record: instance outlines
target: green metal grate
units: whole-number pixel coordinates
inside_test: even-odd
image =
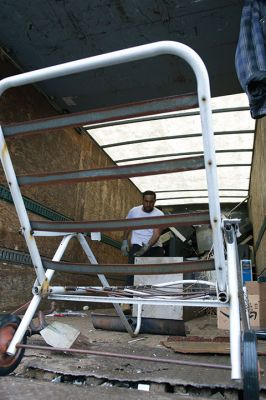
[[[28,253],[24,253],[19,251],[12,250],[10,249],[0,248],[0,260],[3,262],[8,262],[17,264],[32,265],[32,263],[30,255]]]
[[[25,196],[22,196],[24,201],[25,206],[27,210],[41,216],[51,220],[54,221],[68,221],[72,220],[72,219],[45,206]],[[11,194],[9,189],[3,185],[0,185],[0,199],[1,199],[13,204],[13,202]]]
[[[24,201],[25,206],[27,210],[41,216],[53,221],[72,221],[74,220],[45,206],[25,196],[22,196]],[[13,204],[13,200],[9,189],[5,185],[0,184],[0,199],[1,199]],[[105,244],[109,245],[118,249],[121,247],[121,243],[107,236],[102,234],[101,237],[101,241]]]

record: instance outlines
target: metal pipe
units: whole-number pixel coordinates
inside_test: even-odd
[[[88,124],[97,124],[110,121],[139,117],[145,115],[150,115],[175,111],[179,109],[186,109],[195,107],[198,105],[196,93],[183,95],[160,98],[105,108],[90,110],[83,112],[73,113],[66,115],[17,123],[3,126],[3,130],[5,137],[17,137],[23,135],[34,135],[45,132],[49,132],[53,129],[56,129],[68,127],[79,127]]]
[[[134,331],[134,335],[137,336],[139,333],[141,326],[142,310],[142,305],[140,302],[137,306],[137,322],[136,327]]]
[[[235,241],[236,239],[234,230],[232,225],[226,225],[225,228],[225,236],[227,252],[228,274],[228,279],[230,302],[230,355],[232,368],[231,375],[231,379],[241,379],[242,375],[241,370],[241,339],[240,316],[239,307],[238,290],[237,269],[235,249]]]
[[[54,232],[98,232],[107,231],[140,229],[156,227],[187,226],[209,224],[210,220],[208,211],[204,211],[202,212],[198,212],[174,214],[160,216],[154,217],[138,218],[114,220],[88,221],[31,221],[32,230]]]
[[[177,360],[164,358],[143,356],[141,355],[122,354],[110,352],[104,352],[93,350],[71,349],[65,349],[53,347],[35,345],[23,344],[18,344],[16,348],[21,348],[38,350],[42,350],[58,352],[70,353],[85,354],[99,356],[119,358],[125,359],[138,360],[150,362],[168,363],[171,364],[184,365],[196,367],[209,368],[214,368],[226,370],[231,370],[231,367],[226,365],[197,362],[182,360]]]
[[[73,301],[91,303],[123,304],[143,304],[154,305],[171,306],[178,305],[196,307],[225,307],[230,305],[221,302],[217,300],[213,300],[210,295],[203,296],[199,298],[189,299],[183,299],[181,300],[177,298],[171,299],[166,298],[164,299],[160,298],[132,297],[116,297],[111,295],[107,297],[103,296],[95,296],[83,295],[75,294],[77,295],[63,294],[52,294],[54,293],[48,295],[48,299],[59,301]]]
[[[179,288],[174,287],[172,290],[169,286],[160,288],[155,286],[142,286],[134,288],[126,287],[95,287],[67,286],[49,286],[49,295],[54,294],[67,294],[76,295],[80,294],[91,295],[96,295],[94,294],[116,298],[120,297],[120,300],[124,298],[141,297],[163,299],[171,299],[178,298],[183,300],[195,298],[200,299],[207,298],[205,299],[213,298],[216,294],[214,290],[213,291],[193,290],[192,289],[183,291]],[[42,289],[38,286],[38,292]]]
[[[178,139],[197,137],[201,137],[203,133],[196,133],[192,134],[174,135],[169,136],[146,138],[128,141],[119,142],[111,143],[104,145],[100,146],[104,149],[110,147],[115,147],[119,146],[135,144],[148,142],[159,141]],[[247,130],[243,131],[230,131],[214,132],[214,136],[219,136],[237,134],[254,134],[254,130]]]
[[[127,121],[116,121],[109,123],[103,123],[92,125],[86,126],[86,129],[93,130],[91,129],[105,128],[103,127],[115,126],[124,124],[128,124],[142,122],[151,121],[155,120],[166,119],[182,117],[197,116],[199,115],[199,111],[188,111],[190,112],[180,113],[173,113],[161,116],[162,115],[157,115],[150,117],[144,117],[126,120]],[[216,113],[235,112],[244,111],[250,111],[249,107],[236,107],[236,108],[214,109],[212,112],[213,114]]]
[[[199,199],[208,198],[208,196],[202,196],[196,195],[194,196],[181,196],[169,197],[157,198],[156,201],[160,201],[180,199]],[[246,199],[245,195],[241,196],[229,195],[219,195],[220,198],[241,198],[239,199],[245,198],[246,201]],[[224,164],[223,167],[225,166]]]
[[[89,264],[85,264],[79,263],[73,264],[69,262],[56,262],[43,259],[43,262],[45,267],[52,270],[77,274],[81,273],[84,274],[89,274],[93,273],[102,274],[106,273],[110,274],[133,275],[143,275],[147,274],[152,275],[159,273],[168,274],[205,271],[214,270],[214,260],[193,261],[189,261],[173,263],[155,264],[113,264],[104,264],[98,265],[97,263]],[[104,287],[109,285],[103,284]]]
[[[160,287],[176,285],[183,284],[196,284],[212,286],[216,287],[216,283],[215,282],[200,280],[179,280],[177,281],[169,282],[165,283],[155,284],[152,286],[156,287]]]
[[[225,291],[222,291],[218,293],[218,297],[219,301],[221,301],[223,303],[227,303],[228,301],[229,300],[227,291],[223,292]]]
[[[156,190],[156,194],[161,193],[184,192],[206,192],[207,190],[207,188],[199,188],[195,189],[180,189],[160,190]],[[219,192],[226,191],[233,191],[248,192],[248,190],[247,188],[243,189],[221,188],[220,187]]]
[[[201,155],[203,154],[203,150],[198,150],[200,151],[186,152],[176,153],[160,154],[149,156],[136,157],[132,158],[114,160],[114,162],[118,164],[118,163],[136,161],[152,159],[166,158],[173,157],[188,156],[197,155]],[[249,149],[232,149],[220,150],[216,150],[216,154],[223,153],[238,153],[247,152],[251,152],[254,150],[251,148]]]
[[[117,166],[105,167],[104,168],[63,172],[58,172],[50,174],[42,174],[23,175],[16,177],[20,186],[25,185],[42,185],[64,183],[68,183],[68,184],[80,182],[96,181],[112,179],[123,179],[131,177],[153,175],[204,169],[203,156],[196,157],[190,157],[146,163]]]

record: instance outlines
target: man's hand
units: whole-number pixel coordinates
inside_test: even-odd
[[[149,249],[151,247],[149,243],[146,244],[142,243],[142,247],[135,253],[134,254],[135,257],[140,257],[146,253]]]
[[[128,256],[129,252],[129,245],[127,239],[125,239],[122,241],[121,250],[121,251],[124,256]]]

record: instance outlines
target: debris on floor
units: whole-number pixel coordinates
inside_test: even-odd
[[[196,336],[182,337],[177,336],[173,337],[169,337],[166,341],[161,342],[164,346],[171,349],[175,352],[191,354],[226,354],[230,354],[230,344],[229,337],[222,336],[211,338]],[[258,350],[258,355],[266,355],[266,343],[262,341],[258,341],[257,352]]]

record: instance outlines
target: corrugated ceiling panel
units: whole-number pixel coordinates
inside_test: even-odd
[[[164,137],[196,134],[201,132],[200,116],[185,116],[133,123],[88,130],[93,139],[101,146],[119,143],[126,141],[145,140],[153,138],[162,138],[160,140],[109,147],[104,150],[114,161],[119,161],[119,165],[164,160],[175,158],[179,158],[178,154],[197,152],[202,152],[203,148],[201,136],[195,137],[179,138],[163,140]],[[224,112],[213,113],[213,124],[215,135],[215,144],[217,152],[218,178],[220,193],[220,201],[238,203],[247,197],[248,193],[254,134],[245,132],[255,130],[255,121],[251,119],[249,111],[230,111],[230,108],[248,107],[246,94],[235,95],[212,99],[213,109],[228,110]],[[189,172],[132,178],[132,182],[142,191],[149,189],[162,192],[158,195],[158,205],[200,203],[208,202],[206,188],[207,190],[205,171],[189,171]],[[169,193],[169,190],[187,190],[185,191]],[[179,112],[174,114],[183,114],[186,112]],[[194,111],[196,109],[185,111],[187,112]],[[131,161],[122,161],[138,158]],[[223,132],[231,132],[224,135]],[[206,190],[200,192],[194,190]]]

